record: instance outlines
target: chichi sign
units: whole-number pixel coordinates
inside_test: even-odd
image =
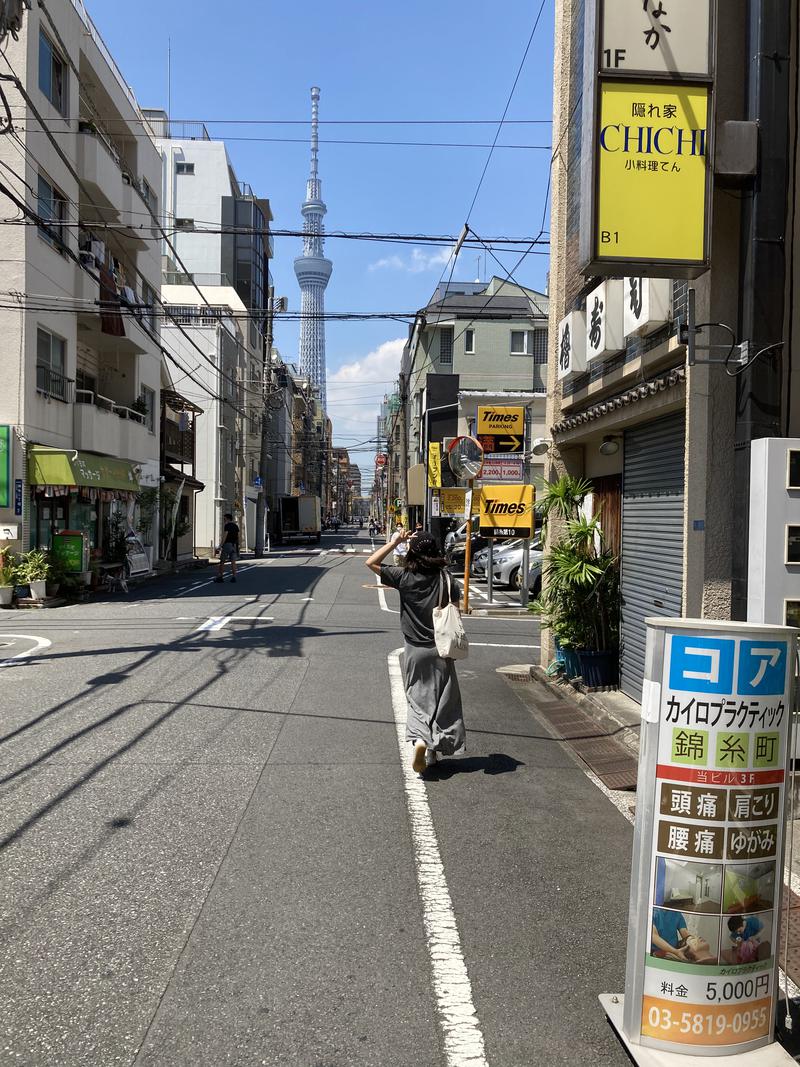
[[[491,537],[503,537],[507,536],[530,537],[534,526],[533,508],[534,502],[534,489],[531,484],[484,486],[480,492],[480,517],[479,522],[481,535]]]
[[[701,267],[707,263],[708,117],[709,87],[658,83],[602,82],[600,90],[597,148],[597,192],[594,253],[597,261],[629,264],[639,261]]]

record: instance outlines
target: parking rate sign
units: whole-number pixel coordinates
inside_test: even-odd
[[[646,682],[642,717],[658,725],[654,817],[649,852],[649,891],[643,943],[647,945],[641,1011],[641,1041],[659,1047],[722,1056],[768,1043],[772,1038],[775,1007],[785,769],[787,764],[794,644],[790,631],[767,632],[682,629],[677,624],[665,633],[661,682]]]

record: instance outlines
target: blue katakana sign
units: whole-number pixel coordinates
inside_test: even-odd
[[[786,683],[787,642],[769,640],[740,640],[737,665],[737,639],[706,638],[701,636],[672,635],[669,671],[669,685],[672,690],[733,696],[764,696],[783,695]]]
[[[673,635],[671,642],[669,685],[672,690],[702,693],[729,694],[733,692],[735,640],[707,638],[701,636]]]
[[[741,641],[739,652],[738,677],[738,694],[748,696],[764,696],[783,695],[786,686],[787,643],[771,640],[754,641]]]

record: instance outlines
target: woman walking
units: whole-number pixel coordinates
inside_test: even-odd
[[[406,738],[413,745],[412,768],[419,774],[435,763],[438,755],[454,755],[465,751],[465,733],[460,692],[454,661],[439,657],[434,640],[433,608],[446,605],[448,587],[451,601],[457,604],[461,593],[458,584],[450,579],[446,561],[441,555],[433,538],[427,531],[417,531],[411,536],[405,531],[398,531],[388,544],[382,546],[366,560],[366,565],[381,578],[382,584],[398,589],[400,596],[400,622],[404,640],[404,675],[408,708]],[[386,565],[381,562],[403,542],[408,543],[405,567]]]

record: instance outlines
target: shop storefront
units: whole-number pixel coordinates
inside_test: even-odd
[[[93,558],[102,558],[104,541],[113,515],[131,515],[140,487],[134,465],[126,460],[72,450],[59,450],[37,445],[29,447],[28,468],[30,491],[30,535],[32,548],[50,549],[53,535],[63,530],[80,530],[87,537]]]

